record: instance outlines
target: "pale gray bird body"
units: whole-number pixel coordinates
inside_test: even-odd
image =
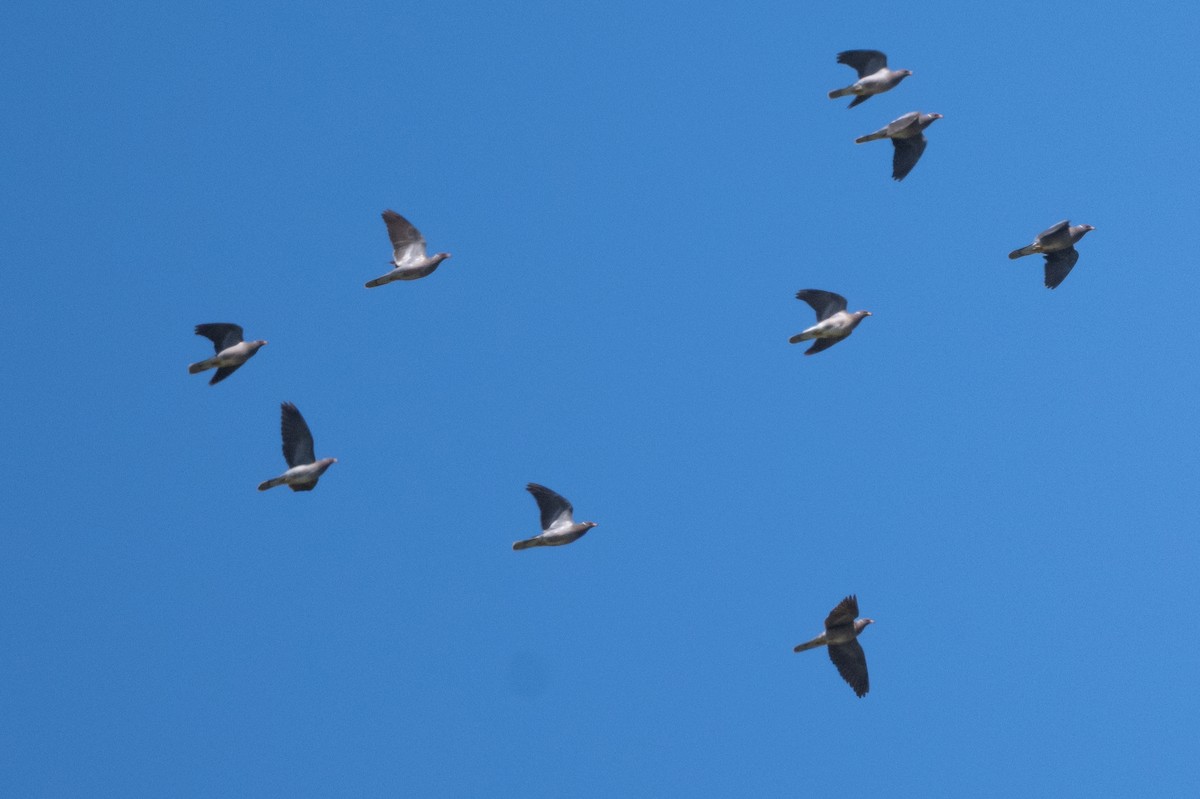
[[[235,371],[269,342],[263,340],[243,341],[243,327],[230,323],[208,323],[195,326],[195,333],[210,339],[213,343],[216,355],[208,359],[189,365],[189,373],[194,374],[211,369],[217,370],[208,384],[213,385],[223,380]]]
[[[1063,220],[1039,234],[1033,243],[1013,251],[1009,255],[1010,260],[1037,253],[1045,255],[1044,283],[1047,288],[1053,289],[1060,285],[1077,262],[1079,255],[1074,246],[1082,237],[1096,228],[1090,225],[1070,226],[1069,220]]]
[[[791,337],[788,341],[792,344],[815,339],[814,344],[803,354],[810,355],[823,351],[849,336],[864,318],[873,315],[868,311],[862,310],[851,313],[846,310],[847,300],[840,295],[830,292],[812,289],[798,291],[796,297],[811,306],[817,315],[817,324]]]
[[[365,286],[369,288],[380,286],[394,281],[419,279],[425,277],[435,271],[442,262],[451,257],[449,253],[437,253],[431,256],[427,255],[425,239],[419,231],[402,216],[391,210],[387,210],[382,213],[394,251],[391,272],[367,282]]]
[[[870,690],[865,654],[857,638],[867,626],[873,623],[873,618],[858,619],[858,605],[856,595],[848,596],[832,610],[825,621],[825,631],[809,641],[793,647],[795,653],[822,646],[827,646],[829,656],[843,678],[861,699]]]
[[[573,519],[573,507],[569,501],[555,492],[539,484],[529,483],[526,488],[534,497],[539,507],[542,533],[532,538],[515,542],[512,549],[517,550],[541,546],[557,546],[571,543],[581,537],[598,524],[593,522],[585,522],[575,523]]]
[[[905,78],[914,74],[909,70],[891,70],[887,68],[887,57],[883,52],[872,50],[852,50],[839,53],[836,62],[852,67],[858,74],[859,80],[849,86],[829,92],[829,98],[834,99],[852,94],[856,97],[847,107],[852,108],[873,96],[887,91],[895,87]]]
[[[337,458],[326,458],[319,460],[315,458],[313,437],[304,419],[294,404],[287,402],[281,404],[281,421],[282,451],[289,468],[284,474],[263,482],[258,486],[258,490],[263,491],[281,485],[287,485],[294,491],[309,491],[316,487],[319,478],[331,465],[337,462]]]
[[[920,158],[928,144],[923,131],[935,121],[944,117],[940,114],[923,114],[917,110],[901,116],[876,132],[857,138],[855,143],[862,143],[887,138],[891,140],[894,146],[893,167],[893,179],[900,181],[909,174]]]

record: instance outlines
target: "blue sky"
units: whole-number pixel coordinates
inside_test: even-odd
[[[1199,25],[1194,10],[1098,2],[914,5],[608,3],[538,4],[9,4],[1,13],[6,277],[0,332],[8,378],[0,398],[7,455],[0,548],[0,793],[7,796],[845,796],[1192,795],[1197,787],[1197,483],[1195,191],[1197,111],[1186,86]],[[873,690],[857,700],[822,652],[791,653],[849,592],[876,623],[863,636]],[[297,403],[333,466],[313,493],[255,492],[257,482],[280,473],[279,403]],[[394,207],[453,258],[429,279],[364,290],[390,255],[380,211]],[[849,340],[810,359],[786,339],[813,321],[796,289],[832,289],[872,313]],[[1004,257],[1060,218],[1093,225],[1074,272],[1056,292],[1042,288],[1040,260]],[[567,548],[511,552],[538,525],[529,480],[560,490],[597,529]],[[902,184],[890,180],[891,146],[852,142],[911,109],[942,113],[921,163]],[[835,53],[877,47],[914,77],[851,111],[824,95],[854,78]],[[185,371],[212,351],[193,325],[232,321],[271,344],[222,385]]]

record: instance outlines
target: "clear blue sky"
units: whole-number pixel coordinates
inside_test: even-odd
[[[1198,540],[1196,170],[1195,9],[1109,2],[966,4],[608,3],[8,4],[0,14],[5,287],[2,296],[4,478],[0,492],[0,794],[13,797],[144,796],[1011,796],[1194,795],[1198,787]],[[863,635],[873,690],[857,700],[821,652],[791,653],[849,592],[877,622]],[[256,483],[281,472],[279,403],[296,402],[315,433],[317,455],[339,458],[313,493],[256,492]],[[390,255],[380,211],[400,211],[452,258],[430,279],[364,290]],[[833,289],[873,313],[847,342],[809,359],[786,339],[813,322],[796,289]],[[1057,292],[1042,288],[1040,258],[1009,262],[1005,254],[1061,218],[1094,225],[1075,270]],[[562,491],[597,528],[571,547],[512,553],[511,542],[538,531],[529,480]],[[880,48],[913,78],[852,110],[824,95],[854,78],[834,57],[843,48]],[[218,387],[185,369],[212,351],[191,327],[226,320],[271,344]],[[922,161],[903,184],[890,180],[890,145],[852,141],[912,109],[941,113]]]

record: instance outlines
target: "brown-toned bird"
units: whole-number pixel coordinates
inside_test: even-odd
[[[869,682],[865,654],[857,638],[866,627],[875,621],[868,618],[858,619],[858,605],[856,595],[849,595],[835,607],[825,620],[825,631],[811,640],[796,646],[793,651],[798,652],[822,646],[827,646],[830,659],[837,668],[841,676],[860,698],[869,692]]]

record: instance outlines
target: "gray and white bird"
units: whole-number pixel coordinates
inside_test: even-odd
[[[1074,246],[1082,237],[1096,228],[1090,225],[1070,226],[1069,220],[1063,220],[1039,234],[1031,245],[1010,252],[1008,258],[1014,259],[1033,254],[1040,253],[1045,256],[1044,283],[1047,288],[1053,289],[1062,283],[1077,262],[1079,255]]]
[[[823,351],[849,336],[864,318],[873,315],[868,311],[862,310],[851,313],[846,311],[848,301],[840,295],[831,292],[813,289],[805,289],[797,292],[796,297],[812,307],[817,317],[817,324],[791,337],[789,343],[796,343],[815,339],[814,344],[803,354],[810,355]]]
[[[915,166],[928,144],[923,131],[936,120],[944,118],[941,114],[923,114],[917,110],[903,115],[876,132],[858,138],[854,141],[859,144],[885,138],[891,139],[894,149],[892,178],[898,181],[903,180]]]
[[[573,519],[573,507],[569,501],[557,493],[539,484],[529,483],[526,488],[534,497],[540,510],[542,533],[532,538],[515,542],[512,548],[518,550],[541,546],[558,546],[572,543],[598,524],[590,521],[575,523]]]
[[[382,214],[394,251],[391,272],[367,282],[365,286],[369,288],[377,287],[394,281],[405,280],[413,280],[425,277],[434,272],[443,261],[451,257],[449,253],[437,253],[431,256],[427,256],[425,239],[419,231],[406,219],[394,211],[386,209]]]
[[[284,474],[261,483],[258,487],[259,492],[281,485],[287,485],[294,491],[311,491],[317,484],[319,478],[331,465],[337,462],[336,458],[315,459],[313,437],[304,419],[294,404],[285,401],[281,406],[282,412],[281,419],[282,451],[289,468]]]
[[[909,70],[888,70],[887,65],[887,57],[883,52],[875,50],[849,50],[837,54],[837,62],[851,67],[857,71],[859,80],[849,86],[829,92],[829,98],[834,99],[848,95],[856,96],[847,108],[852,108],[873,96],[887,91],[895,87],[905,78],[914,74]]]
[[[195,326],[195,333],[210,339],[213,343],[216,353],[214,357],[189,365],[189,374],[195,374],[211,369],[218,369],[208,384],[213,385],[225,379],[268,343],[266,340],[243,341],[243,327],[230,323],[207,323]]]
[[[830,659],[837,668],[841,676],[860,698],[869,692],[869,681],[865,654],[857,638],[868,625],[875,622],[871,618],[858,619],[858,605],[856,595],[851,595],[842,600],[830,613],[824,623],[825,631],[810,641],[794,646],[794,653],[827,645]]]

